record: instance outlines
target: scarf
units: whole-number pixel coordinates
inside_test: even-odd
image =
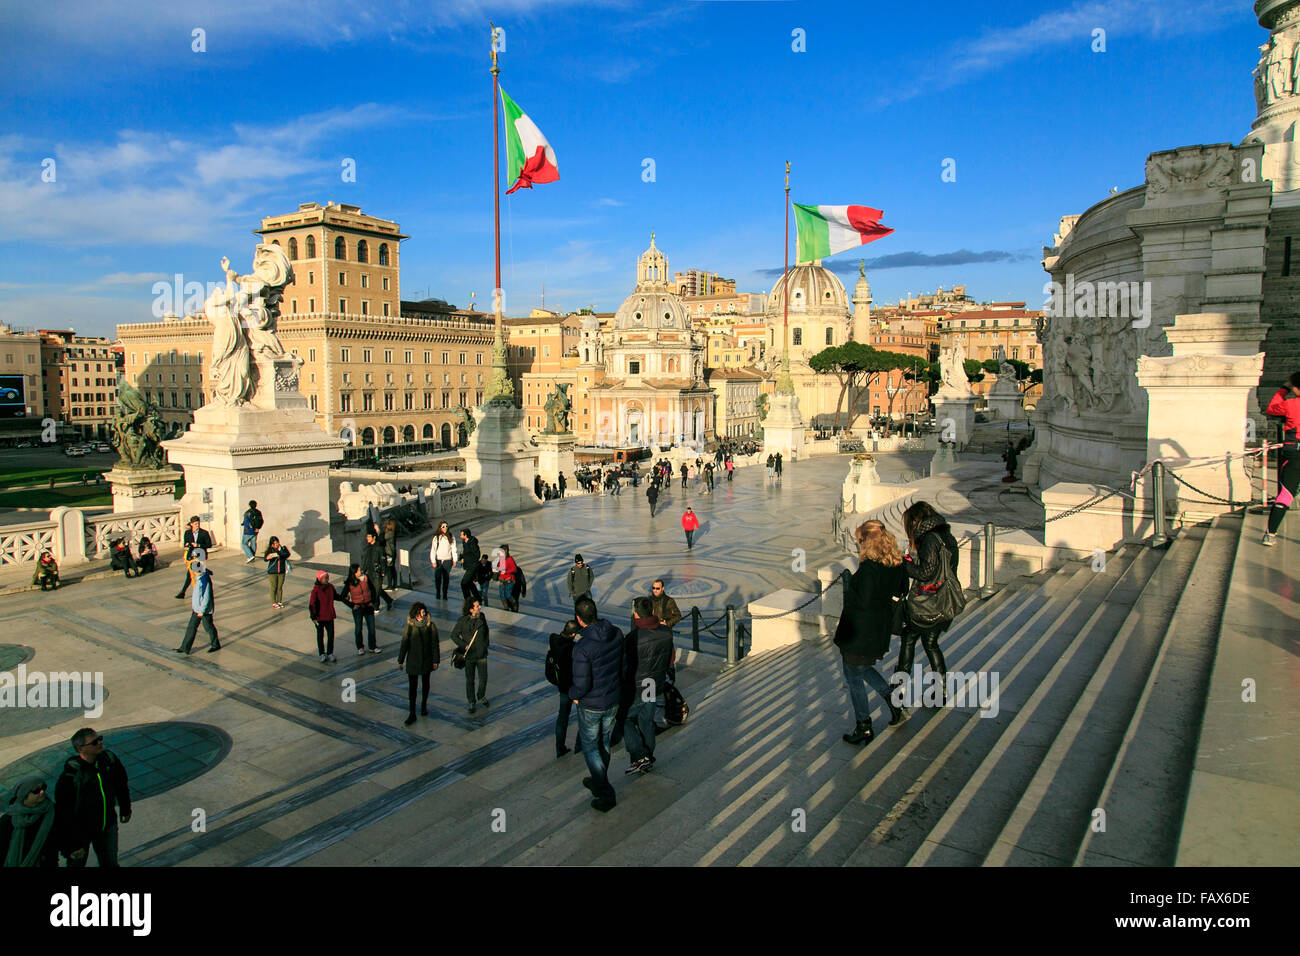
[[[14,827],[14,831],[4,863],[4,867],[33,867],[38,865],[55,819],[53,800],[48,797],[35,807],[28,807],[23,804],[24,798],[44,782],[40,777],[32,776],[21,780],[15,790],[15,796],[6,809]],[[22,853],[24,844],[30,844],[26,855]],[[30,841],[26,838],[28,834],[32,835]]]

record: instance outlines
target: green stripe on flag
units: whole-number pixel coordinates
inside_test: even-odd
[[[523,146],[517,128],[516,122],[524,113],[506,93],[503,88],[499,88],[505,113],[505,124],[507,137],[508,178],[507,183],[511,185],[517,182],[525,160]]]
[[[794,203],[797,232],[797,263],[809,262],[815,259],[830,257],[829,231],[827,220],[819,213],[818,207]]]

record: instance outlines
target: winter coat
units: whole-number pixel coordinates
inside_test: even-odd
[[[656,626],[650,627],[642,626],[639,618],[634,629],[635,645],[635,659],[628,669],[633,671],[633,687],[635,695],[640,695],[647,679],[653,681],[656,693],[662,693],[667,677],[667,672],[672,660],[674,649],[671,630]]]
[[[527,588],[525,576],[522,568],[516,566],[514,578],[511,590],[511,601],[518,601],[526,595]]]
[[[850,579],[845,591],[843,611],[836,629],[834,640],[847,664],[854,666],[872,664],[884,657],[889,649],[896,602],[906,595],[906,577],[901,565],[892,568],[865,558]]]
[[[1288,387],[1282,387],[1274,394],[1266,410],[1267,415],[1284,417],[1284,432],[1287,440],[1294,441],[1297,436],[1297,429],[1300,429],[1300,396],[1292,396]]]
[[[911,561],[905,560],[903,565],[906,575],[918,585],[932,584],[938,579],[940,572],[941,548],[948,548],[951,568],[955,571],[957,567],[959,548],[946,520],[938,515],[921,522],[915,530],[918,552]]]
[[[665,593],[660,597],[651,596],[652,613],[659,619],[665,621],[665,625],[671,629],[682,619],[682,615],[674,599]]]
[[[594,573],[589,565],[584,564],[581,568],[575,566],[569,570],[567,578],[567,586],[570,597],[574,599],[581,595],[590,594],[594,581]]]
[[[455,540],[456,539],[435,534],[430,547],[430,565],[435,565],[440,561],[448,560],[454,563],[458,558],[458,551]]]
[[[313,588],[309,598],[309,611],[310,619],[314,622],[326,622],[335,620],[337,616],[335,605],[335,600],[342,597],[332,584],[317,583]]]
[[[347,585],[348,602],[354,610],[370,611],[374,609],[376,595],[371,578],[367,575],[364,581],[358,579],[352,583]]]
[[[698,517],[692,510],[688,512],[684,512],[681,521],[682,526],[684,530],[694,531],[699,529],[700,525]]]
[[[499,580],[503,583],[509,583],[513,581],[518,566],[513,557],[506,556],[502,561],[499,570]]]
[[[485,618],[481,613],[476,619],[465,615],[460,616],[451,634],[451,639],[459,648],[468,648],[466,662],[473,662],[487,658],[489,646],[489,629]]]
[[[383,545],[378,540],[373,544],[365,544],[356,563],[369,579],[376,581],[381,579],[386,563]]]
[[[77,755],[68,759],[55,786],[55,805],[56,809],[55,838],[59,852],[65,856],[85,846],[102,833],[116,826],[118,810],[128,816],[132,810],[126,771],[112,751],[103,750],[92,765]]]
[[[439,639],[437,628],[430,618],[421,623],[407,619],[402,638],[398,658],[399,669],[405,663],[406,674],[413,676],[420,676],[430,673],[440,662]]]
[[[471,535],[463,544],[463,550],[461,555],[461,559],[465,568],[471,570],[477,570],[477,567],[481,553],[477,538]]]
[[[624,681],[625,657],[623,632],[606,620],[598,620],[581,631],[573,651],[573,682],[567,695],[585,708],[593,710],[604,710],[619,704]]]
[[[573,661],[574,639],[561,634],[551,634],[550,639],[550,649],[552,657],[555,663],[558,676],[558,688],[561,693],[567,693],[573,682]]]
[[[290,554],[289,549],[282,545],[277,550],[268,550],[266,557],[267,569],[267,575],[283,574],[287,573],[287,564]]]

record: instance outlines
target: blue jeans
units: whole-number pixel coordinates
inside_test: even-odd
[[[503,607],[507,602],[512,600],[512,591],[514,586],[513,582],[500,581],[499,584],[499,597]]]
[[[653,756],[655,740],[655,730],[654,715],[657,705],[662,699],[662,695],[657,699],[644,701],[639,694],[629,709],[624,727],[624,740],[630,761],[635,762],[643,758]]]
[[[573,705],[572,701],[562,688],[559,693],[560,701],[555,728],[556,754],[564,750],[568,727]],[[581,744],[580,739],[575,741],[575,749],[581,751]]]
[[[891,688],[885,677],[872,665],[851,665],[842,661],[843,671],[857,722],[866,722],[870,720],[871,709],[867,694],[866,686],[869,684],[882,698],[888,704]]]
[[[577,710],[580,740],[592,781],[592,791],[597,798],[610,802],[615,801],[615,792],[608,780],[609,748],[617,716],[618,704],[613,705],[603,710],[588,709],[579,703]]]
[[[241,547],[246,558],[254,558],[256,555],[257,539],[257,533],[249,534],[246,533],[241,536]]]
[[[375,619],[375,612],[373,608],[354,608],[352,610],[354,621],[355,644],[358,650],[363,648],[362,635],[363,621],[368,631],[369,649],[374,650],[376,646]]]

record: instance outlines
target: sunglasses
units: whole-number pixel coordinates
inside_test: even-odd
[[[102,745],[105,739],[103,735],[101,735],[87,742],[82,746],[97,746]]]
[[[30,791],[31,794],[41,795],[46,793],[47,789],[46,785],[43,784],[38,787]]]

